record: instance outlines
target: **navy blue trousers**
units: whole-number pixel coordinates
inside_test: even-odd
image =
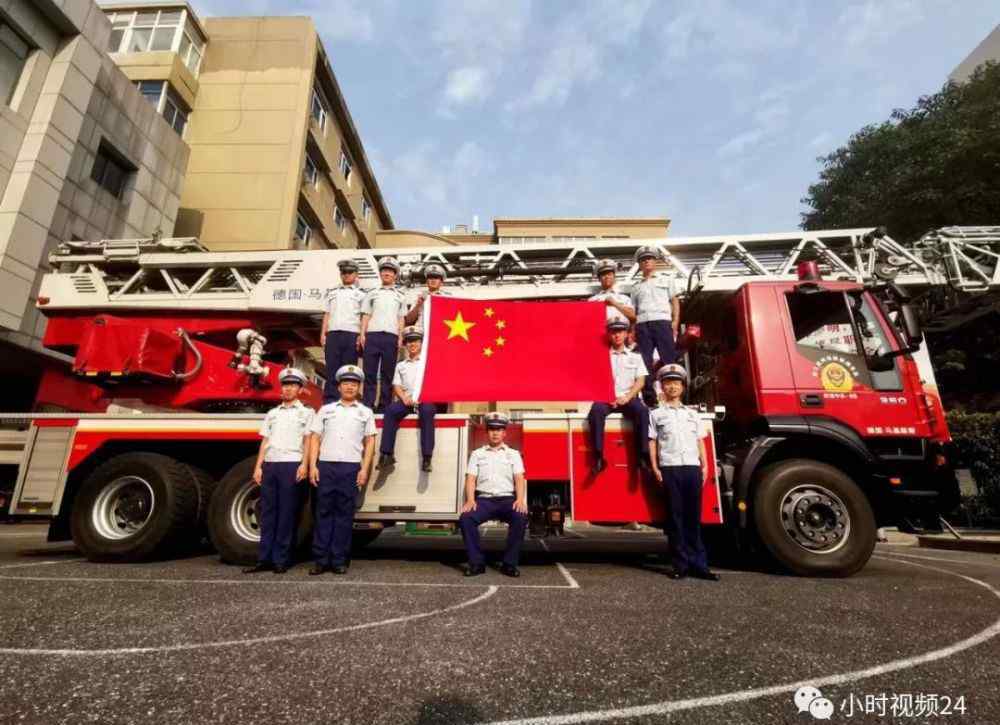
[[[603,402],[597,402],[593,403],[588,414],[588,423],[591,436],[591,443],[597,457],[603,457],[605,425],[607,416],[613,413],[620,413],[628,419],[632,424],[637,455],[637,462],[648,455],[648,442],[649,410],[637,396],[623,406],[616,406]]]
[[[394,451],[397,433],[402,421],[406,416],[415,412],[414,406],[407,406],[397,399],[387,406],[384,413],[384,424],[380,448],[380,453],[392,455]],[[428,457],[432,455],[435,443],[434,420],[439,408],[435,403],[418,403],[416,409],[420,430],[420,446],[422,455]]]
[[[706,570],[708,566],[707,554],[701,538],[702,475],[700,466],[661,466],[660,471],[663,477],[668,508],[665,531],[669,540],[673,567],[678,572],[685,573],[692,570]]]
[[[356,346],[358,333],[343,331],[328,331],[326,337],[325,349],[326,377],[323,399],[324,403],[338,400],[340,396],[335,377],[337,370],[344,365],[357,365],[358,351]]]
[[[651,396],[655,397],[654,384],[655,377],[653,365],[653,353],[654,349],[658,352],[661,365],[674,363],[676,357],[672,325],[671,321],[662,320],[639,323],[636,326],[636,340],[637,346],[649,373],[646,377],[644,389],[647,397]]]
[[[345,565],[349,561],[357,487],[357,476],[360,469],[360,463],[318,461],[320,477],[316,495],[313,546],[313,556],[316,563],[323,566]]]
[[[306,482],[296,482],[296,472],[300,464],[296,462],[272,462],[263,464],[263,475],[260,494],[260,518],[261,536],[258,549],[258,562],[287,567],[291,564],[293,545],[298,519],[304,499]]]
[[[392,399],[391,384],[396,366],[398,354],[398,335],[385,332],[373,332],[367,334],[363,353],[364,389],[362,401],[364,405],[375,410],[376,390],[380,390],[379,401],[379,409],[383,411]],[[381,366],[381,378],[378,377]]]
[[[528,523],[528,515],[514,511],[515,496],[499,497],[484,497],[476,496],[476,510],[461,514],[459,522],[467,554],[469,565],[478,566],[485,564],[485,557],[480,544],[479,525],[490,520],[497,520],[507,523],[509,527],[503,559],[503,563],[517,567],[519,559],[520,550]]]

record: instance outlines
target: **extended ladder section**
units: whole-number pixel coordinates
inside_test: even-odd
[[[921,288],[945,288],[964,297],[1000,289],[1000,227],[948,227],[929,233],[912,245],[902,245],[875,228],[765,234],[619,240],[601,239],[563,243],[466,245],[379,249],[238,252],[209,252],[194,238],[66,242],[49,257],[54,271],[44,277],[39,295],[41,306],[48,310],[126,310],[321,313],[326,292],[339,283],[338,262],[349,258],[358,265],[361,287],[377,287],[379,259],[393,255],[402,264],[401,286],[416,287],[423,282],[422,269],[429,263],[439,263],[448,270],[449,284],[454,293],[472,298],[520,299],[579,298],[593,293],[596,283],[594,270],[597,259],[612,258],[619,264],[619,278],[626,290],[639,273],[632,256],[641,245],[655,246],[663,253],[664,272],[675,274],[688,291],[716,292],[732,290],[747,282],[794,279],[797,262],[816,259],[825,278],[863,282],[891,281],[920,295]]]

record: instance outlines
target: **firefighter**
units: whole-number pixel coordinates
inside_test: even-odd
[[[435,442],[434,420],[439,408],[434,403],[419,402],[415,396],[415,389],[420,373],[423,332],[419,327],[410,326],[403,329],[403,342],[408,356],[397,364],[393,381],[393,390],[396,399],[386,407],[380,449],[380,455],[377,469],[389,468],[395,464],[394,452],[397,433],[401,422],[408,414],[417,413],[420,430],[420,443],[422,458],[422,471],[430,472],[432,456]]]
[[[362,304],[360,342],[363,348],[363,364],[365,376],[363,404],[381,413],[391,400],[391,387],[400,346],[400,333],[403,327],[405,312],[405,302],[403,294],[396,286],[396,280],[400,271],[400,266],[394,257],[385,257],[379,261],[379,270],[382,286],[369,291],[366,295]],[[377,409],[375,405],[377,390],[379,394]]]
[[[426,291],[421,291],[417,296],[413,305],[405,317],[405,325],[414,326],[421,319],[423,304],[428,296],[433,295],[451,296],[451,293],[443,287],[447,276],[446,269],[442,265],[434,263],[428,265],[423,269],[426,282]]]
[[[331,290],[327,297],[321,332],[321,345],[324,349],[327,375],[323,398],[324,404],[336,399],[339,395],[334,377],[335,371],[344,365],[357,363],[360,351],[362,346],[359,337],[361,326],[361,306],[366,294],[360,288],[357,281],[358,266],[351,260],[342,260],[338,265],[341,277],[341,285]]]
[[[277,574],[285,573],[291,563],[294,533],[304,497],[303,484],[308,472],[308,443],[314,412],[297,399],[306,381],[305,375],[297,368],[285,368],[279,375],[282,403],[267,413],[260,431],[262,440],[253,474],[253,481],[260,486],[260,525],[261,533],[256,564],[243,570],[245,574],[272,571]]]
[[[509,423],[508,416],[493,411],[486,416],[488,444],[476,449],[470,456],[465,478],[465,499],[459,522],[469,562],[463,574],[468,577],[485,574],[485,557],[480,545],[479,525],[493,519],[505,522],[509,526],[505,550],[500,568],[501,573],[510,577],[521,576],[518,567],[520,550],[528,522],[525,470],[520,452],[505,445],[506,429]]]
[[[603,259],[598,262],[595,270],[601,287],[600,291],[588,298],[589,301],[605,302],[606,308],[607,320],[624,320],[628,323],[634,322],[636,318],[635,311],[628,296],[615,290],[616,272],[616,263],[609,259]]]
[[[647,369],[653,371],[654,349],[658,354],[662,365],[675,362],[675,341],[679,327],[680,315],[680,304],[673,278],[654,274],[660,254],[656,248],[644,245],[636,251],[634,258],[642,274],[642,280],[634,285],[631,294],[631,300],[636,316],[636,340]],[[648,376],[645,384],[644,395],[648,404],[652,406],[656,400],[652,376]]]
[[[601,401],[593,403],[588,414],[588,422],[591,438],[591,444],[595,454],[593,473],[598,474],[608,467],[603,455],[605,423],[607,416],[613,412],[620,413],[630,421],[633,428],[637,459],[640,467],[647,469],[648,465],[645,454],[648,438],[649,411],[639,398],[649,372],[640,354],[627,350],[625,343],[629,325],[626,318],[608,318],[606,323],[611,345],[610,356],[614,385],[615,400],[608,402]]]
[[[360,388],[366,376],[356,365],[345,365],[335,373],[341,398],[321,407],[312,422],[309,452],[309,475],[311,484],[317,488],[313,546],[314,565],[308,574],[319,575],[331,570],[337,575],[346,573],[350,555],[356,492],[366,484],[373,456],[376,431],[374,412],[358,400]]]
[[[673,568],[671,579],[682,579],[688,576],[718,582],[719,576],[709,570],[707,554],[701,538],[701,505],[703,484],[708,477],[706,449],[700,434],[700,420],[696,411],[683,405],[682,398],[688,379],[685,367],[675,364],[666,364],[656,373],[663,392],[663,403],[650,413],[649,444],[649,455],[655,478],[665,489],[668,509],[665,530],[669,539]]]

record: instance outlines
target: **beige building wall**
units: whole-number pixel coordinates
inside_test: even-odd
[[[952,72],[949,76],[949,80],[958,83],[967,81],[977,67],[987,62],[1000,62],[1000,23],[992,31]]]
[[[0,19],[10,24],[32,47],[9,103],[0,98],[0,339],[40,351],[45,320],[35,309],[37,289],[50,249],[67,239],[140,238],[161,229],[167,236],[173,231],[189,148],[145,100],[105,52],[111,25],[99,7],[90,0],[0,0]],[[116,196],[91,178],[100,149],[113,155],[126,172],[124,186]]]

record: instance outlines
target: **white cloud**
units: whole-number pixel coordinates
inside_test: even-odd
[[[455,69],[448,73],[445,91],[445,97],[448,102],[457,105],[464,105],[472,102],[483,101],[489,96],[491,83],[485,68],[478,66],[468,66]]]
[[[811,139],[808,144],[809,149],[828,149],[833,140],[832,134],[828,131],[823,131]]]
[[[322,37],[341,41],[368,42],[374,37],[375,24],[371,15],[365,4],[357,0],[325,0],[322,4],[314,7],[309,6],[300,13],[312,15],[318,31]]]
[[[453,148],[444,148],[435,141],[423,141],[391,159],[386,159],[377,151],[372,153],[372,161],[378,175],[386,188],[391,190],[394,203],[402,202],[407,206],[429,207],[437,218],[446,220],[456,218],[466,211],[474,182],[493,170],[494,162],[487,152],[476,141],[466,141]]]
[[[782,22],[774,23],[762,9],[745,10],[741,4],[727,0],[705,0],[694,7],[679,13],[663,26],[661,35],[665,56],[672,61],[680,61],[700,51],[715,56],[722,54],[731,57],[759,54],[794,46],[799,42],[804,24],[804,6],[797,3],[782,7]]]
[[[869,45],[881,45],[900,32],[922,20],[923,16],[922,8],[911,0],[866,0],[866,2],[852,4],[845,8],[838,19],[844,43],[851,48],[862,48]]]

